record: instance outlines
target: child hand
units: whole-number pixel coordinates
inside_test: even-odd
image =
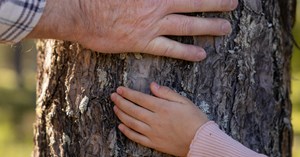
[[[152,92],[155,96],[148,95],[125,87],[120,87],[117,89],[117,93],[112,93],[111,98],[115,104],[114,111],[122,123],[118,126],[121,132],[130,139],[140,144],[157,150],[166,153],[178,156],[183,156],[187,155],[192,140],[198,128],[208,121],[206,115],[188,99],[180,95],[167,87],[157,85],[156,83],[151,83],[150,88]]]

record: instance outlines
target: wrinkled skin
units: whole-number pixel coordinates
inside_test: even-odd
[[[166,35],[188,36],[197,35],[225,35],[231,32],[231,25],[227,20],[184,16],[175,13],[209,12],[212,11],[230,11],[235,9],[238,3],[238,0],[122,0],[76,0],[48,0],[45,10],[38,24],[35,28],[28,36],[28,38],[49,38],[67,40],[77,42],[88,48],[105,53],[139,52],[144,53],[175,58],[192,61],[199,61],[205,58],[206,54],[204,50],[198,46],[182,44],[164,37]]]
[[[149,95],[123,87],[119,87],[116,93],[111,94],[111,99],[115,104],[114,111],[122,123],[119,126],[120,131],[130,139],[138,143],[165,153],[171,154],[177,156],[186,156],[189,150],[189,147],[198,129],[208,121],[207,116],[188,99],[184,97],[167,87],[157,85],[155,82],[150,85],[151,92],[155,95],[153,96]]]

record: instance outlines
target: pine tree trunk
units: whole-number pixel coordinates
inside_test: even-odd
[[[212,14],[200,14],[196,16],[224,17],[232,21],[233,27],[233,33],[226,37],[173,37],[182,42],[204,46],[209,55],[205,61],[195,63],[161,57],[155,57],[148,55],[134,54],[106,55],[85,49],[78,44],[64,41],[46,40],[37,43],[38,51],[38,68],[37,105],[36,110],[37,118],[35,126],[35,143],[34,156],[46,157],[51,156],[81,157],[112,156],[120,157],[129,156],[169,156],[133,143],[120,133],[116,127],[119,122],[112,109],[113,105],[109,98],[111,93],[115,91],[118,86],[123,85],[149,94],[149,84],[153,81],[170,87],[191,99],[198,106],[228,134],[246,146],[258,152],[271,156],[291,156],[292,131],[291,120],[291,103],[289,99],[290,85],[290,61],[293,42],[289,32],[294,22],[294,9],[296,5],[294,0],[288,0],[279,2],[275,0],[242,0],[238,9],[232,13]]]

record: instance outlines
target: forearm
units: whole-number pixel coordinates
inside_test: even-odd
[[[75,36],[80,33],[78,29],[76,28],[79,28],[80,14],[78,9],[78,7],[79,9],[77,1],[70,0],[73,2],[69,2],[69,0],[48,0],[44,10],[44,12],[38,23],[34,29],[30,32],[26,38],[34,38],[59,39],[63,40],[76,41]]]
[[[213,123],[215,122],[210,121],[200,127],[195,136],[190,147],[190,150],[188,154],[188,157],[194,157],[203,156],[207,157],[232,156],[257,157],[265,157],[265,155],[259,154],[247,148],[227,135],[222,131],[218,128],[217,124]]]

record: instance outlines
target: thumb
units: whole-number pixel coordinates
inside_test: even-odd
[[[182,96],[173,90],[165,86],[161,86],[154,82],[153,81],[150,85],[151,92],[157,97],[170,101],[177,102],[185,104],[186,103],[190,101],[186,98]]]

